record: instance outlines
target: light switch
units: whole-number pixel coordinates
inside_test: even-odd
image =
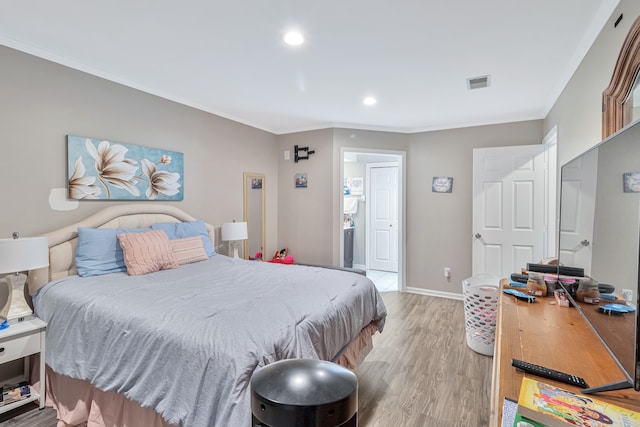
[[[289,160],[290,158],[290,152],[289,150],[285,150],[284,153],[284,160]]]

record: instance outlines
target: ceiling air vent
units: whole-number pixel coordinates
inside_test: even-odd
[[[469,90],[484,88],[488,87],[490,82],[490,77],[491,76],[487,75],[486,76],[482,76],[478,77],[470,78],[467,79],[467,86]]]

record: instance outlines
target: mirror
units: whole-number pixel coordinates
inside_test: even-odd
[[[243,173],[244,193],[244,220],[247,224],[248,238],[244,242],[244,257],[247,259],[265,259],[264,251],[265,245],[265,190],[266,182],[264,174],[250,173]],[[262,257],[256,258],[257,253],[262,254]]]
[[[640,323],[636,313],[640,283],[638,279],[640,246],[640,143],[640,120],[595,147],[562,166],[561,170],[559,244],[559,261],[561,265],[582,268],[587,279],[560,276],[560,282],[574,297],[575,303],[583,317],[605,345],[623,371],[626,378],[611,384],[591,384],[592,388],[583,389],[581,393],[588,393],[630,387],[640,390]],[[576,279],[581,284],[593,285],[593,279],[607,292],[591,294],[589,290],[575,286]],[[576,349],[576,361],[585,354]]]

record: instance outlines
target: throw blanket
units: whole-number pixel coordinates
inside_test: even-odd
[[[132,276],[122,273],[86,278],[71,276],[49,283],[34,296],[35,313],[48,323],[46,363],[56,372],[70,377],[87,380],[102,390],[120,393],[146,407],[154,408],[168,423],[184,426],[244,426],[250,423],[250,378],[255,370],[280,359],[301,358],[331,360],[368,324],[374,320],[381,332],[386,314],[384,305],[372,282],[359,274],[315,267],[290,266],[236,259],[216,255],[205,261],[141,276]]]

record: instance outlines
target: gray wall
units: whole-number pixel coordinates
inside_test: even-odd
[[[621,0],[621,1],[567,85],[545,119],[544,124],[545,134],[556,125],[558,130],[558,162],[560,166],[594,145],[601,141],[602,129],[602,93],[609,85],[620,50],[632,24],[640,14],[640,3],[636,0]],[[618,27],[614,28],[614,23],[622,12],[624,16]]]
[[[278,136],[279,149],[278,154],[278,231],[279,229],[278,242],[280,249],[287,248],[297,262],[333,265],[332,252],[335,237],[333,232],[334,202],[333,185],[331,172],[334,166],[332,154],[332,129],[304,132]],[[308,160],[301,160],[297,163],[294,162],[294,144],[316,151]],[[295,188],[294,176],[299,173],[308,173],[308,188]],[[290,160],[284,160],[283,154],[286,149],[290,152]],[[274,254],[267,254],[267,258],[271,258]]]
[[[513,123],[430,132],[410,135],[407,172],[407,273],[406,286],[417,289],[448,293],[462,293],[461,281],[472,275],[472,196],[473,148],[540,144],[542,140],[542,120]],[[450,176],[454,177],[452,193],[431,193],[431,184],[433,176]],[[451,267],[451,280],[444,279],[443,267]]]
[[[66,187],[66,135],[71,134],[183,152],[185,161],[184,186],[184,201],[171,203],[219,228],[222,223],[243,218],[243,171],[266,173],[267,187],[267,248],[275,251],[277,235],[277,138],[272,134],[114,83],[4,47],[0,47],[0,142],[2,157],[0,199],[4,202],[0,225],[0,237],[8,238],[15,229],[26,236],[40,234],[76,221],[104,207],[118,202],[81,201],[76,211],[53,211],[48,202],[50,189]]]

